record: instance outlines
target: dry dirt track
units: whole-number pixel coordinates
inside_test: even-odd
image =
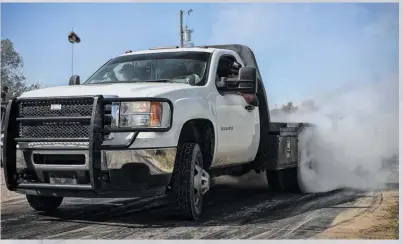
[[[335,217],[347,208],[355,208],[362,197],[371,199],[368,209],[373,209],[382,203],[382,193],[362,193],[348,190],[338,191],[322,194],[296,195],[273,195],[265,187],[219,184],[211,191],[206,201],[205,220],[194,222],[175,220],[170,214],[170,209],[164,198],[114,199],[67,199],[58,211],[50,215],[45,215],[32,211],[27,204],[24,197],[12,195],[2,199],[1,220],[1,239],[114,239],[220,239],[300,239],[311,238],[327,229],[332,223]]]

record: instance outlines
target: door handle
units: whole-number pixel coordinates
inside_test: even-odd
[[[251,105],[246,105],[245,108],[246,110],[251,111],[255,109],[255,106]]]

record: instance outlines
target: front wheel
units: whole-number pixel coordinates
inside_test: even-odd
[[[175,203],[180,215],[188,219],[197,220],[201,218],[203,210],[203,196],[209,190],[210,182],[209,174],[203,169],[203,156],[199,145],[195,143],[185,143],[179,146],[176,158],[175,165],[171,180],[172,194],[175,200]]]
[[[63,197],[45,196],[30,195],[26,195],[27,200],[30,206],[37,211],[51,212],[52,211],[56,210],[61,204],[63,200]]]

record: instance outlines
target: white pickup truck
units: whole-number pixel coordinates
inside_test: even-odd
[[[253,170],[257,172],[266,171],[269,187],[275,191],[300,191],[298,176],[299,159],[298,136],[308,124],[296,123],[271,123],[265,90],[253,52],[248,47],[241,45],[220,45],[188,48],[161,48],[135,52],[129,51],[108,61],[81,85],[79,76],[71,76],[69,86],[55,87],[30,91],[8,102],[4,123],[3,161],[6,184],[9,190],[25,194],[31,207],[39,211],[52,211],[60,206],[64,197],[127,197],[165,195],[172,199],[177,213],[186,218],[199,219],[203,211],[203,200],[210,187],[210,178],[222,175],[241,175]]]

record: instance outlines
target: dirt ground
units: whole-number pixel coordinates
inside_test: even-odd
[[[331,208],[336,208],[343,209],[341,213],[335,218],[329,228],[313,237],[313,239],[398,239],[398,190],[392,190],[388,191],[385,191],[380,194],[381,197],[375,198],[364,195],[348,206],[340,205]],[[15,201],[24,201],[25,196],[8,191],[4,182],[3,172],[1,172],[1,204],[8,204]]]
[[[4,175],[3,168],[1,168],[0,180],[1,188],[1,196],[0,194],[1,203],[3,203],[3,202],[20,198],[24,197],[20,194],[19,194],[9,191],[8,190],[5,184],[4,177]]]
[[[398,220],[399,216],[398,213],[399,199],[398,190],[388,191],[382,193],[382,198],[380,198],[378,203],[374,203],[371,198],[362,198],[357,200],[352,207],[350,207],[340,214],[333,222],[330,228],[324,232],[317,235],[315,238],[320,239],[398,239]]]

